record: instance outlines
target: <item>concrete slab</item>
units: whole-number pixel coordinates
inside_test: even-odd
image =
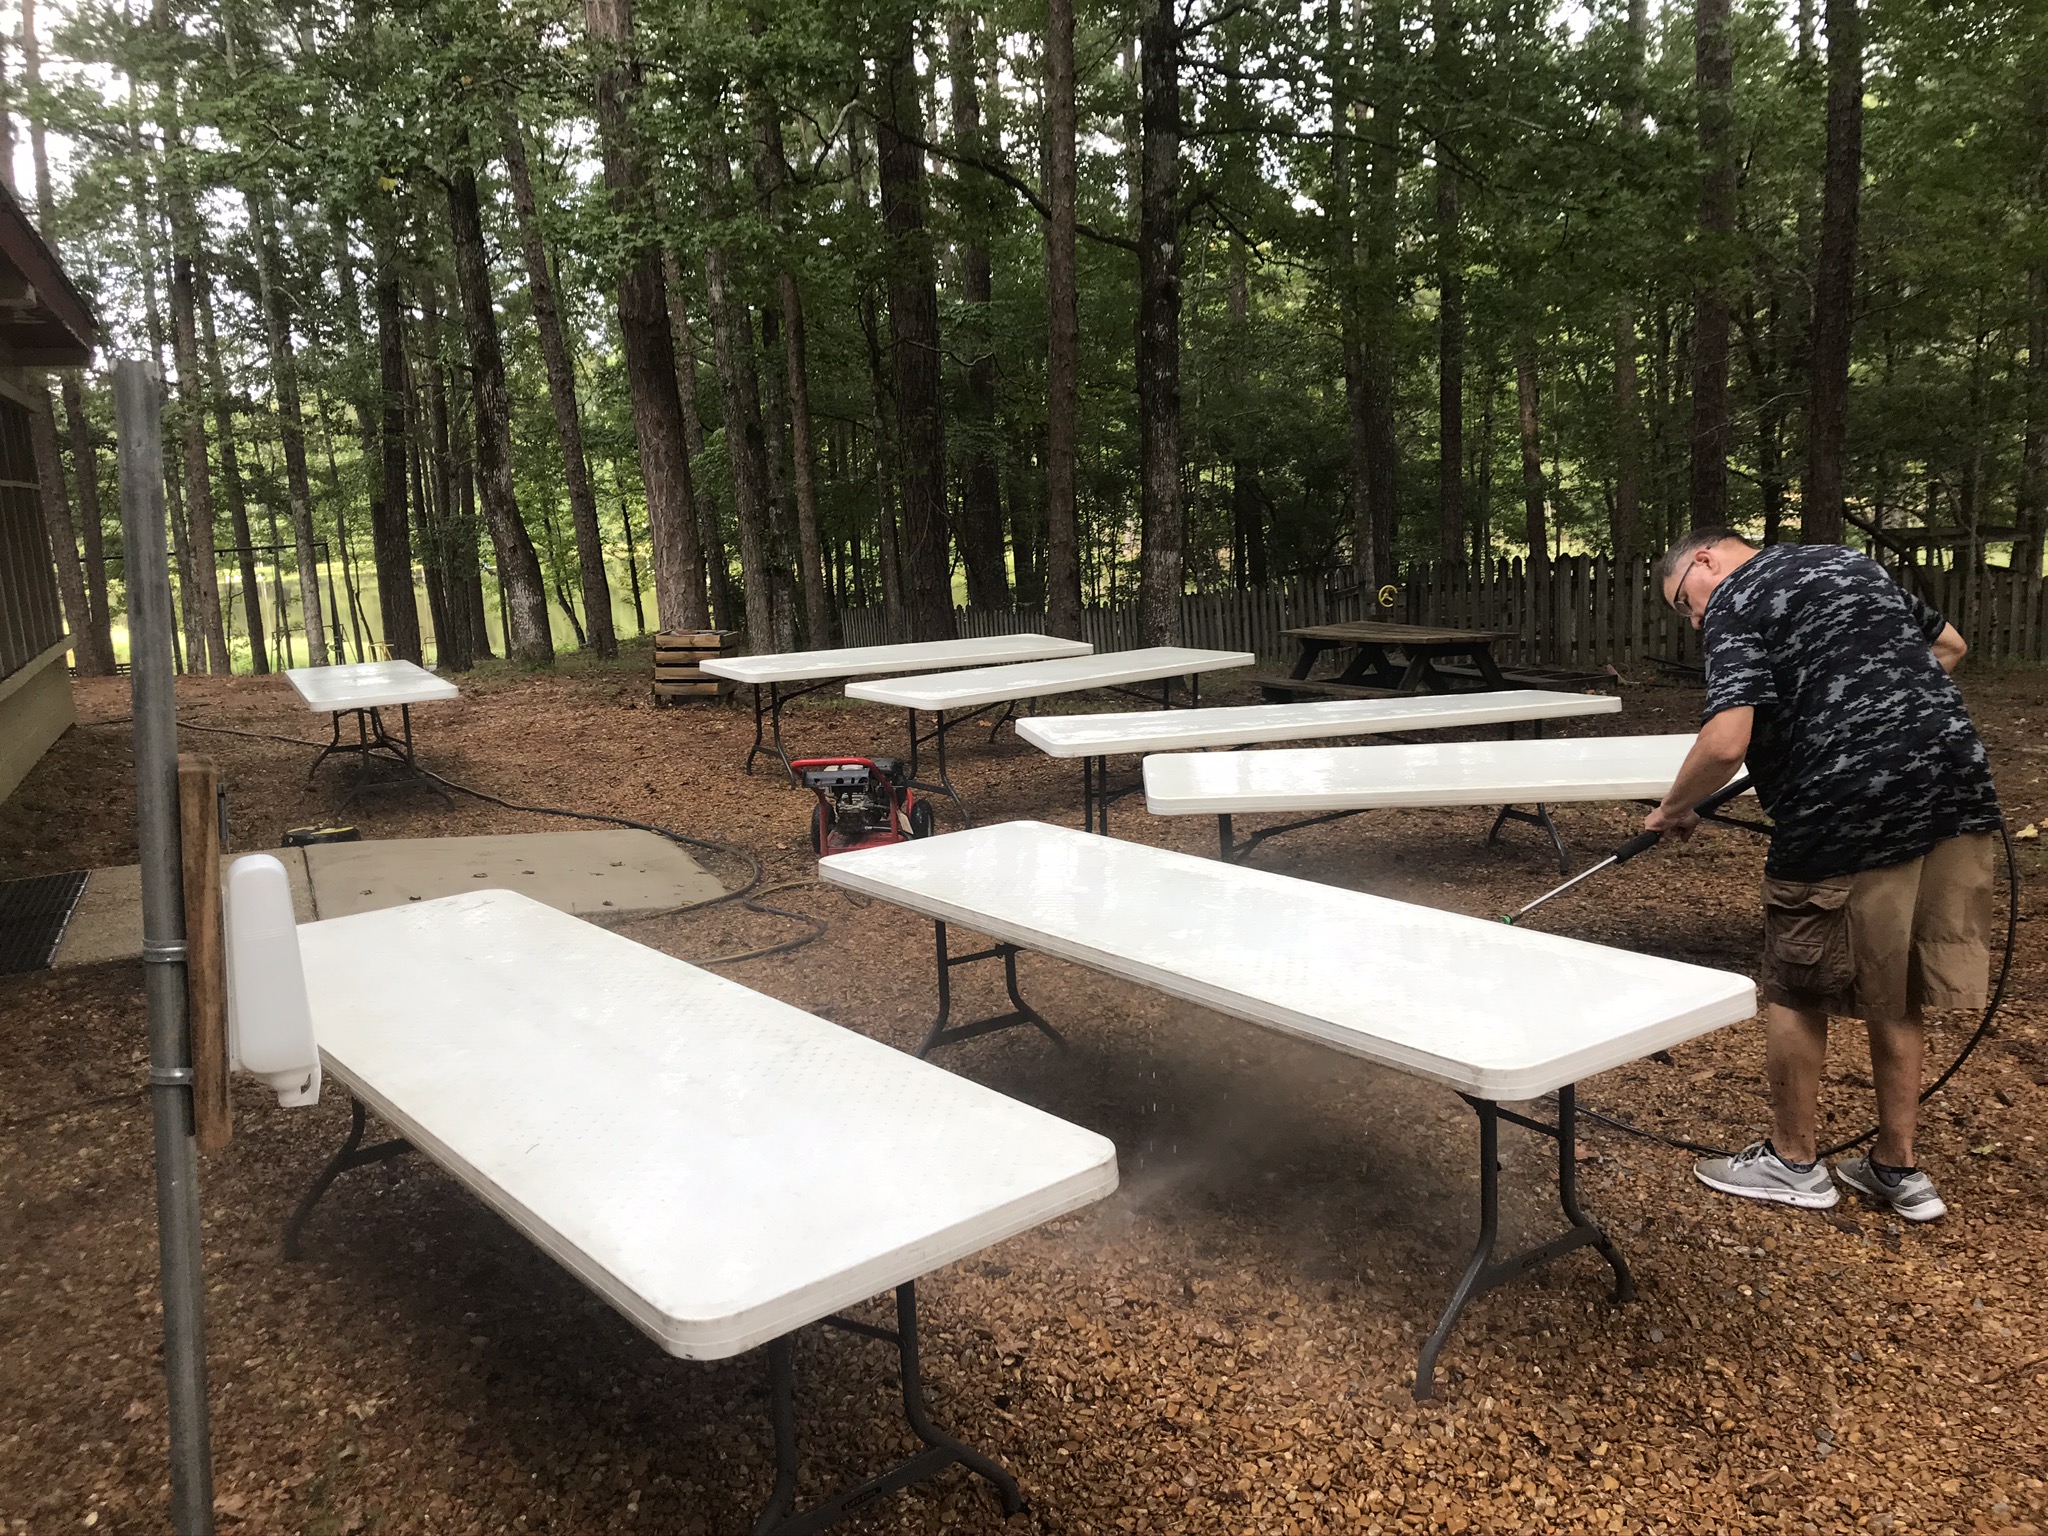
[[[298,921],[308,922],[486,888],[512,889],[572,915],[626,917],[665,910],[722,895],[725,887],[678,846],[654,834],[628,829],[476,837],[378,840],[269,851],[285,862]],[[51,964],[56,968],[138,958],[141,951],[140,873],[138,865],[93,870]]]
[[[141,952],[142,928],[139,865],[92,870],[51,963],[52,969],[138,958]],[[282,861],[288,873],[296,916],[301,923],[317,918],[303,849],[266,849]],[[247,850],[223,856],[223,866],[245,855]]]
[[[718,896],[725,888],[678,846],[654,834],[628,829],[430,839],[379,840],[321,845],[306,850],[316,916],[327,919],[480,889],[510,889],[573,915],[625,916],[658,911]]]

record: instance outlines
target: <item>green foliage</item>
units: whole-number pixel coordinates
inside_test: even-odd
[[[1800,40],[1791,0],[1745,0],[1736,13],[1739,229],[1725,246],[1699,242],[1691,18],[1681,6],[1655,7],[1636,85],[1622,0],[1566,12],[1528,0],[1349,6],[1345,59],[1368,110],[1333,123],[1327,9],[1203,4],[1186,7],[1183,447],[1192,582],[1231,585],[1233,481],[1251,475],[1274,574],[1325,568],[1348,560],[1346,413],[1338,333],[1344,306],[1360,303],[1394,357],[1402,551],[1431,559],[1438,545],[1435,173],[1440,154],[1460,173],[1466,323],[1466,517],[1496,555],[1518,553],[1520,478],[1511,345],[1519,329],[1537,338],[1545,481],[1564,548],[1607,548],[1615,493],[1614,314],[1625,297],[1637,318],[1644,519],[1653,537],[1685,520],[1690,294],[1704,281],[1736,293],[1734,512],[1755,525],[1774,486],[1796,530],[1806,347],[1824,144],[1825,42]],[[480,170],[511,380],[519,498],[554,589],[576,596],[575,550],[517,234],[497,166],[506,111],[525,127],[575,361],[609,559],[622,563],[631,515],[642,586],[652,586],[613,292],[622,258],[646,232],[622,223],[605,191],[593,119],[595,56],[574,0],[407,0],[377,9],[331,0],[172,0],[161,26],[142,11],[86,0],[46,40],[44,85],[26,105],[63,145],[61,199],[46,219],[123,354],[162,345],[145,305],[145,271],[165,295],[164,188],[190,185],[201,209],[249,490],[259,520],[284,497],[245,197],[274,198],[323,534],[349,533],[364,561],[372,478],[357,413],[374,408],[377,366],[364,303],[379,250],[399,253],[415,379],[440,365],[458,412],[466,401],[443,184],[458,165]],[[2012,526],[2029,398],[2030,271],[2047,267],[2048,33],[2030,0],[1872,0],[1849,475],[1852,506],[1892,524]],[[644,0],[636,12],[642,81],[633,130],[657,177],[657,233],[676,253],[697,332],[706,446],[692,469],[735,548],[730,476],[702,292],[704,252],[723,247],[756,314],[775,306],[777,272],[794,272],[806,307],[823,534],[850,587],[873,595],[876,490],[868,309],[891,260],[878,224],[869,92],[875,54],[908,0]],[[959,163],[950,136],[946,9],[914,7],[924,78],[928,221],[938,247],[950,405],[974,357],[995,359],[999,416],[985,429],[948,421],[954,486],[969,455],[994,454],[1012,512],[1043,507],[1046,317],[1042,217],[1017,187],[1040,187],[1042,5],[994,0],[974,13],[985,166]],[[1096,5],[1079,16],[1082,543],[1087,591],[1105,601],[1135,582],[1138,455],[1134,429],[1131,9]],[[1333,135],[1350,135],[1356,163],[1393,153],[1391,310],[1336,248],[1330,161]],[[778,114],[793,175],[783,218],[765,215],[752,179],[756,106]],[[989,248],[995,297],[986,310],[960,301],[959,254],[968,241]],[[1437,67],[1433,13],[1455,15],[1463,38],[1456,68]],[[419,316],[423,296],[438,295],[440,356],[431,355]],[[715,196],[704,167],[727,156],[731,196]]]

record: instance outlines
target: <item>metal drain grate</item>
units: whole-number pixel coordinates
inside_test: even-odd
[[[0,882],[0,976],[28,973],[48,968],[87,880],[87,871],[73,871],[59,874]]]

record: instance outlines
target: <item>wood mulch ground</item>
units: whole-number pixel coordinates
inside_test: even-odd
[[[1475,1177],[1472,1117],[1452,1094],[1033,955],[1022,962],[1026,994],[1072,1038],[1069,1057],[1019,1031],[950,1050],[944,1065],[1112,1136],[1124,1171],[1117,1196],[927,1280],[927,1374],[938,1420],[1013,1467],[1032,1504],[1008,1529],[1045,1532],[2032,1531],[2048,1525],[2048,1240],[2042,1230],[2048,1072],[2038,842],[2028,843],[2013,994],[1990,1043],[1927,1112],[1921,1152],[1955,1214],[1921,1231],[1848,1199],[1826,1216],[1749,1206],[1698,1187],[1682,1153],[1609,1133],[1588,1134],[1581,1190],[1634,1264],[1641,1300],[1612,1308],[1599,1259],[1582,1253],[1480,1300],[1450,1342],[1441,1401],[1410,1401],[1412,1361],[1470,1243]],[[346,1127],[345,1102],[287,1115],[243,1089],[235,1145],[204,1162],[214,1447],[222,1526],[231,1533],[744,1531],[770,1482],[762,1362],[704,1365],[669,1359],[426,1161],[406,1158],[346,1175],[318,1211],[305,1263],[281,1261],[279,1225]],[[168,1490],[139,963],[0,982],[0,1531],[161,1530]],[[458,703],[418,711],[422,758],[453,778],[538,803],[607,810],[753,849],[771,885],[810,877],[806,797],[738,766],[752,726],[743,709],[647,707],[644,655],[541,677],[479,672]],[[1533,828],[1487,848],[1478,811],[1366,815],[1267,844],[1263,866],[1489,916],[1518,906],[1557,879]],[[1761,844],[1725,828],[1642,859],[1545,912],[1541,926],[1669,956],[1753,970]],[[934,1006],[927,924],[802,884],[774,897],[831,925],[801,951],[725,967],[741,981],[902,1047],[915,1043]],[[128,729],[76,728],[0,810],[0,877],[134,860]],[[1743,1025],[1588,1084],[1584,1102],[1667,1132],[1739,1145],[1764,1126],[1759,1029]],[[808,1491],[855,1479],[906,1448],[881,1347],[813,1330],[797,1351]],[[339,775],[303,787],[307,749],[273,740],[193,735],[226,769],[237,848],[340,812]],[[2048,673],[1973,671],[1967,681],[2015,826],[2048,816]],[[1005,737],[993,746],[963,736],[955,776],[978,815],[1078,822],[1079,773]],[[182,681],[188,721],[310,739],[319,725],[278,680]],[[353,817],[373,837],[544,829],[547,820],[409,791],[365,800]],[[1001,1523],[986,1490],[957,1473],[864,1510],[855,1531],[988,1531]],[[686,959],[737,952],[788,936],[781,920],[728,908],[639,924],[634,935]],[[816,701],[791,711],[793,746],[892,750],[901,722],[884,710]],[[1504,1130],[1509,1227],[1547,1236],[1546,1142]],[[1601,731],[1689,729],[1698,694],[1645,680]],[[1847,1133],[1869,1113],[1867,1052],[1844,1030],[1826,1099],[1830,1128]],[[1210,853],[1213,822],[1151,819],[1135,799],[1116,808],[1117,833]],[[1581,855],[1626,836],[1638,813],[1603,805],[1557,813]],[[123,682],[80,685],[87,720],[126,715]],[[1970,1022],[1949,1020],[1932,1054],[1945,1061]],[[966,1006],[1000,995],[986,976],[962,983]]]

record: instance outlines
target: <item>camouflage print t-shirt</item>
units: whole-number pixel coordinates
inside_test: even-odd
[[[1907,862],[1952,835],[1998,829],[2001,819],[1987,758],[1956,686],[1929,650],[1947,621],[1933,608],[1895,584],[1872,558],[1839,545],[1780,545],[1763,549],[1721,581],[1707,604],[1701,626],[1708,687],[1703,719],[1733,707],[1754,706],[1756,722],[1746,760],[1761,802],[1777,826],[1766,868],[1777,879],[1815,880]]]

